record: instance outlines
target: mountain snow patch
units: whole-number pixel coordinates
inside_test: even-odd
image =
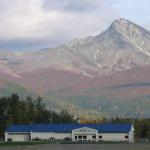
[[[94,55],[95,61],[97,58],[97,54],[100,53],[100,50],[97,50]]]

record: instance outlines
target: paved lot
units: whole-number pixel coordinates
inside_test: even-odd
[[[150,150],[150,144],[49,144],[45,145],[41,145],[27,146],[8,146],[0,147],[0,150]]]

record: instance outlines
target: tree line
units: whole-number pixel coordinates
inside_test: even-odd
[[[41,97],[39,97],[34,99],[31,97],[26,97],[23,101],[17,94],[13,94],[9,97],[1,97],[0,100],[0,138],[4,136],[4,132],[8,125],[13,124],[21,124],[42,123],[76,123],[79,121],[75,119],[74,120],[74,116],[70,114],[65,110],[62,110],[58,112],[52,110],[46,107],[46,105],[43,101]],[[96,120],[85,119],[81,118],[80,123],[129,123],[134,124],[135,132],[135,138],[138,139],[149,139],[150,141],[150,119],[142,118],[143,119],[121,118],[115,118],[109,119],[105,118],[101,119],[97,118]]]
[[[62,110],[58,112],[50,110],[50,109],[46,107],[46,105],[43,101],[41,97],[34,99],[31,97],[26,97],[23,101],[17,94],[13,94],[9,97],[1,97],[0,100],[0,137],[4,137],[4,132],[8,125],[13,124],[22,124],[41,123],[75,123],[76,121],[73,115],[69,114],[66,110]]]

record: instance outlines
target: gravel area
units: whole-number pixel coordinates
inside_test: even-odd
[[[1,145],[0,150],[150,150],[150,144],[48,144],[44,145],[40,145],[26,146],[2,146]]]

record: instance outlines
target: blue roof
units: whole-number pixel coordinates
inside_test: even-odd
[[[98,132],[105,133],[128,133],[131,129],[132,124],[34,124],[30,125],[10,125],[7,129],[6,131],[9,132],[40,132],[48,132],[65,133],[70,133],[75,129],[85,127],[92,128],[98,130]]]
[[[30,132],[31,130],[31,126],[29,125],[10,125],[7,129],[6,131],[9,132]]]

